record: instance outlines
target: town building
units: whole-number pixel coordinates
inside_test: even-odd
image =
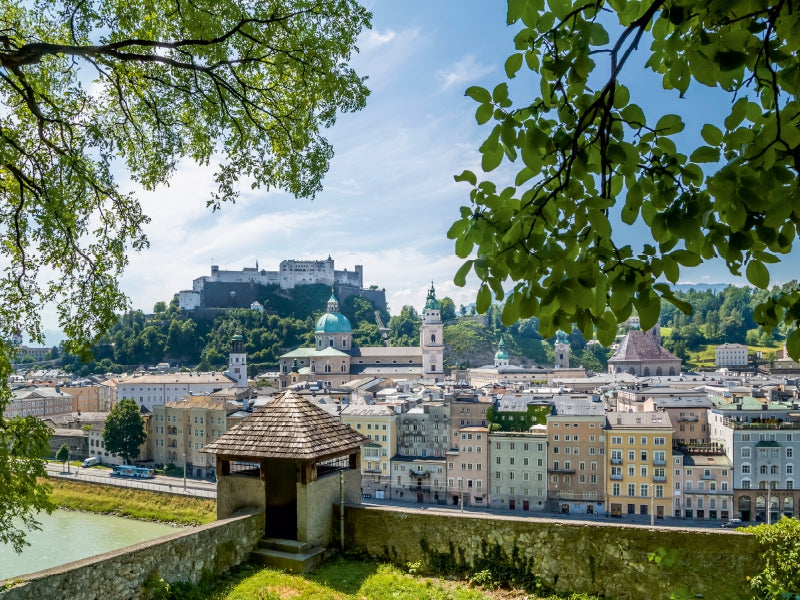
[[[368,498],[374,497],[378,499],[388,498],[388,489],[390,485],[390,459],[395,456],[397,448],[397,430],[398,414],[390,406],[378,404],[351,404],[344,407],[340,412],[341,422],[349,426],[368,438],[369,442],[363,446],[361,455],[362,493]]]
[[[674,516],[690,519],[728,520],[733,517],[734,500],[733,483],[733,468],[731,462],[722,449],[713,448],[708,450],[695,450],[684,453],[673,453],[673,461],[675,465],[673,480]]]
[[[725,343],[715,347],[715,365],[718,367],[731,367],[746,366],[748,363],[748,351],[746,346],[742,344],[732,343]]]
[[[187,475],[200,478],[211,478],[215,476],[215,464],[213,457],[203,452],[204,447],[224,435],[226,431],[249,415],[240,404],[207,396],[196,397],[188,396],[180,401],[156,405],[152,409],[152,424],[147,443],[151,449],[152,460],[157,464],[174,466],[180,468],[186,467]]]
[[[681,360],[663,347],[661,343],[660,328],[656,327],[645,332],[635,329],[628,331],[614,354],[608,361],[608,367],[609,373],[627,373],[642,377],[667,375],[668,376],[679,375],[681,371]]]
[[[547,438],[546,425],[537,425],[529,432],[490,432],[489,437],[489,452],[488,483],[490,494],[489,507],[517,511],[543,512],[547,507]]]
[[[63,391],[58,387],[24,387],[12,390],[11,397],[2,414],[6,418],[34,416],[43,419],[53,416],[73,413],[73,396]]]
[[[226,373],[212,372],[178,372],[167,374],[146,374],[136,375],[120,378],[117,383],[117,395],[119,399],[129,398],[135,400],[138,405],[152,411],[154,406],[174,402],[178,402],[188,395],[207,395],[218,391],[235,387],[237,382]]]
[[[633,515],[649,515],[660,518],[673,516],[672,483],[672,424],[667,414],[662,412],[609,412],[605,434],[607,442],[608,478],[606,485],[609,509],[612,516]]]
[[[553,512],[593,514],[602,510],[605,500],[605,410],[602,402],[566,397],[555,397],[551,413],[547,417],[548,455],[548,510]]]
[[[447,496],[451,499],[453,504],[460,504],[464,506],[486,507],[488,503],[488,458],[489,454],[488,441],[488,428],[479,426],[467,426],[459,429],[458,439],[447,453]]]

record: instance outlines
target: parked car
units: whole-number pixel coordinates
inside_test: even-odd
[[[736,518],[735,519],[731,519],[725,523],[721,524],[722,529],[723,528],[735,528],[744,526],[743,520]]]

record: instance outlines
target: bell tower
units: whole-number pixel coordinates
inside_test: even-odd
[[[426,303],[422,315],[422,323],[420,327],[420,344],[422,355],[423,376],[427,379],[432,379],[436,382],[444,380],[443,359],[444,348],[443,339],[443,325],[440,313],[440,306],[435,294],[433,281],[426,297]]]
[[[246,354],[243,347],[243,339],[241,335],[237,334],[233,336],[231,344],[231,350],[229,354],[229,365],[228,374],[235,382],[235,388],[247,388],[247,367]]]

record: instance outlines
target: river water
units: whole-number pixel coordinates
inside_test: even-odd
[[[124,547],[173,533],[180,529],[173,526],[112,516],[62,510],[57,510],[50,515],[40,513],[36,518],[41,524],[42,530],[28,532],[26,539],[30,543],[21,554],[16,554],[10,545],[0,545],[0,580],[38,571]]]

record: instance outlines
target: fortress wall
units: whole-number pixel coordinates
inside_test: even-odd
[[[187,581],[195,583],[205,576],[218,575],[247,560],[252,549],[256,546],[264,531],[264,513],[250,510],[228,519],[189,529],[167,536],[58,567],[11,579],[17,585],[6,590],[0,589],[0,600],[40,600],[48,598],[67,598],[71,600],[120,600],[144,597],[144,591],[158,586],[160,577],[168,582]]]
[[[350,505],[346,507],[346,546],[398,565],[421,562],[422,570],[433,573],[452,573],[467,577],[487,569],[496,578],[531,583],[538,580],[548,588],[561,593],[581,592],[619,600],[668,600],[672,593],[681,598],[701,597],[727,600],[752,599],[747,578],[760,572],[763,567],[759,545],[753,536],[732,531],[628,526],[602,523],[561,522],[548,519],[462,514],[434,510]]]

